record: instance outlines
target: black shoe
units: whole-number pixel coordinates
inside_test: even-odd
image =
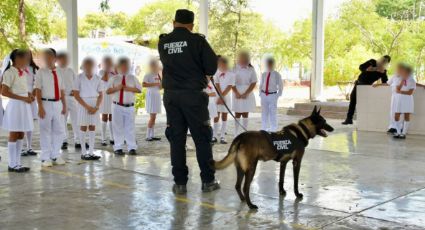
[[[128,154],[131,155],[137,155],[137,153],[135,149],[130,149],[132,150],[129,150]]]
[[[406,136],[403,134],[395,134],[393,137],[396,139],[406,139]]]
[[[77,143],[74,145],[75,149],[81,149],[81,144]]]
[[[173,193],[174,193],[178,195],[182,195],[187,193],[187,190],[186,185],[180,185],[174,184],[172,188]]]
[[[124,154],[124,153],[120,148],[119,150],[115,150],[114,153],[115,154],[121,156],[125,155]]]
[[[28,151],[21,151],[21,156],[26,157],[24,156],[29,156]]]
[[[152,137],[152,140],[155,141],[160,141],[162,139],[159,137]]]
[[[342,125],[349,125],[353,124],[353,121],[349,119],[346,119],[343,123],[342,121]]]
[[[213,137],[211,141],[212,144],[214,144],[218,142],[217,138],[215,137]]]
[[[218,181],[216,180],[213,181],[208,183],[202,183],[202,192],[210,192],[220,189],[220,186]]]
[[[30,168],[28,167],[17,166],[14,168],[8,167],[8,171],[11,172],[22,173],[30,171]]]
[[[223,137],[220,141],[220,144],[227,144],[227,143]]]
[[[37,152],[36,152],[31,149],[30,148],[27,152],[28,155],[32,156],[36,156],[37,154]]]
[[[387,130],[387,134],[394,134],[398,131],[396,129],[392,128],[391,128]]]
[[[89,144],[87,142],[85,145],[86,149],[89,149]]]
[[[107,146],[107,142],[106,141],[102,141],[101,144],[101,146]]]
[[[83,155],[81,155],[81,159],[84,160],[91,161],[95,160],[99,160],[101,157],[99,156],[87,154]]]
[[[110,144],[113,145],[114,145],[114,140],[110,140]]]
[[[62,146],[61,147],[62,150],[67,150],[68,148],[68,143],[67,142],[63,142]]]
[[[145,141],[150,142],[154,141],[153,138],[146,138]]]

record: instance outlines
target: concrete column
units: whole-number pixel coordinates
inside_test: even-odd
[[[207,37],[208,35],[208,19],[209,5],[209,1],[207,0],[200,0],[199,9],[199,32]]]
[[[61,6],[65,12],[67,21],[67,51],[69,55],[70,59],[70,67],[77,73],[79,72],[78,53],[78,14],[77,1],[79,0],[58,0]]]
[[[313,4],[312,21],[313,22],[312,29],[312,72],[311,76],[310,99],[313,101],[324,101],[323,92],[323,77],[324,55],[324,0],[312,0]]]

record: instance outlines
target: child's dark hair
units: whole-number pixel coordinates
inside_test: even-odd
[[[57,57],[57,53],[55,49],[51,48],[46,48],[48,49],[44,49],[43,52],[45,54],[50,55],[54,55],[52,56]]]
[[[270,66],[274,66],[275,64],[275,59],[272,57],[270,57],[266,59],[266,64]]]
[[[59,59],[68,58],[68,54],[65,52],[60,52],[57,54],[57,58]]]
[[[118,66],[125,65],[130,65],[130,59],[126,57],[121,57],[120,59],[119,57],[117,64]]]
[[[218,57],[218,62],[220,62],[224,64],[228,64],[228,59],[225,57],[221,55],[216,56]]]
[[[25,58],[28,53],[28,51],[24,49],[16,49],[12,51],[10,55],[10,60],[6,68],[5,67],[5,71],[9,69],[15,62],[17,58]]]

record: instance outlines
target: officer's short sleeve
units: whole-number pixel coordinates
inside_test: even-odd
[[[214,75],[216,73],[217,69],[217,56],[211,47],[205,39],[206,38],[200,38],[202,43],[201,51],[201,55],[203,67],[205,74],[205,75],[210,76]]]

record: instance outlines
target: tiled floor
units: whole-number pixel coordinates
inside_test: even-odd
[[[175,197],[171,191],[172,183],[168,146],[166,141],[151,143],[144,142],[146,116],[140,116],[137,123],[140,156],[115,157],[109,148],[97,151],[104,157],[98,162],[82,162],[72,147],[64,153],[68,165],[41,170],[39,160],[35,157],[24,157],[24,163],[31,166],[31,172],[27,174],[8,173],[6,169],[7,155],[5,132],[1,134],[0,153],[3,159],[0,165],[0,229],[227,229],[412,229],[425,229],[425,136],[410,136],[404,141],[395,141],[383,133],[357,132],[351,127],[341,127],[338,120],[329,122],[337,129],[328,139],[318,138],[311,141],[303,161],[299,188],[304,194],[304,200],[296,201],[292,191],[292,169],[288,166],[285,186],[288,192],[286,197],[279,197],[277,185],[278,165],[274,162],[260,162],[251,190],[251,198],[259,207],[258,212],[251,212],[239,199],[234,189],[235,171],[233,166],[217,173],[217,178],[221,180],[222,190],[208,194],[201,194],[200,187],[199,170],[194,156],[193,143],[189,143],[188,163],[190,170],[189,193],[184,197]],[[226,154],[228,145],[216,145],[214,149],[215,158],[220,159]],[[280,124],[286,124],[296,121],[297,117],[280,116]],[[250,124],[253,129],[260,127],[257,113]],[[162,134],[165,123],[161,116],[158,133]],[[38,142],[37,135],[34,141],[37,150]],[[231,125],[228,132],[233,132]]]

